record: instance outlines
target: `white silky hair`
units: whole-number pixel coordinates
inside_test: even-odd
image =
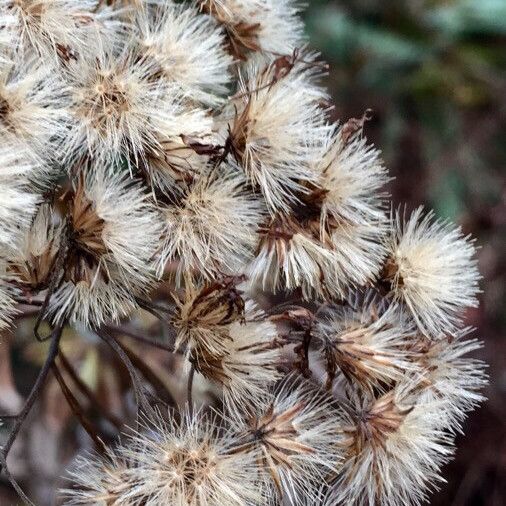
[[[204,175],[188,188],[177,206],[162,208],[165,220],[164,239],[159,260],[160,275],[168,262],[178,260],[176,279],[180,283],[184,272],[198,271],[208,279],[219,273],[237,273],[244,269],[246,264],[253,256],[256,239],[255,232],[264,216],[262,204],[251,195],[244,187],[244,178],[226,169],[222,175]]]
[[[128,168],[133,171],[131,164],[137,165],[145,160],[146,151],[160,148],[160,139],[190,132],[188,122],[211,124],[204,109],[187,105],[185,96],[174,83],[152,79],[157,70],[153,62],[143,58],[137,58],[135,51],[128,46],[118,49],[104,47],[98,54],[84,60],[70,64],[66,74],[68,79],[71,95],[71,126],[65,144],[67,164],[88,156],[104,164],[119,163],[126,157]]]
[[[297,192],[306,192],[304,183],[317,181],[317,173],[312,170],[311,163],[314,158],[320,156],[323,144],[331,127],[327,124],[324,111],[320,106],[320,102],[326,97],[326,93],[315,84],[315,68],[311,66],[307,67],[299,63],[285,77],[277,78],[273,68],[253,62],[241,72],[238,91],[225,115],[230,124],[243,120],[246,124],[242,168],[248,181],[255,187],[259,188],[270,210],[287,212],[290,204],[298,201]]]
[[[224,102],[231,76],[230,71],[233,60],[226,51],[224,35],[220,27],[210,18],[199,14],[196,7],[168,2],[154,9],[147,9],[139,12],[135,20],[138,31],[137,38],[141,53],[157,62],[167,79],[175,84],[190,100],[210,106],[216,106]]]
[[[187,410],[182,413],[181,423],[153,416],[150,422],[151,430],[131,436],[128,442],[120,448],[119,454],[130,460],[133,464],[127,473],[135,484],[124,494],[125,500],[145,500],[147,505],[156,506],[163,504],[182,506],[221,506],[225,504],[233,506],[242,506],[248,504],[261,505],[264,497],[262,488],[255,484],[255,463],[251,455],[232,451],[236,443],[236,435],[230,430],[225,429],[221,426],[217,415],[207,415],[202,412],[191,414]]]
[[[1,116],[0,122],[5,128],[0,129],[0,138],[3,142],[11,145],[17,144],[20,151],[42,162],[50,163],[56,160],[59,148],[65,136],[69,118],[68,111],[69,98],[68,89],[57,69],[52,64],[41,63],[37,56],[33,55],[22,60],[21,64],[15,63],[0,65],[0,99],[5,109]]]
[[[475,257],[476,249],[474,242],[469,236],[464,236],[461,229],[448,222],[435,219],[433,212],[425,213],[420,206],[407,220],[399,211],[392,215],[392,231],[387,244],[388,252],[395,265],[396,270],[392,285],[393,296],[408,307],[421,332],[428,336],[436,338],[443,333],[450,334],[456,332],[462,321],[461,314],[467,307],[477,307],[478,282],[480,278]]]
[[[96,274],[91,284],[79,282],[75,284],[69,281],[59,287],[52,298],[49,311],[57,323],[64,318],[97,326],[101,325],[109,319],[116,320],[127,315],[136,307],[135,297],[143,295],[155,282],[155,267],[154,260],[162,230],[158,212],[141,186],[126,177],[119,177],[113,173],[100,171],[90,175],[85,182],[85,193],[95,212],[103,222],[102,240],[107,251],[100,259]],[[99,274],[100,268],[107,274],[107,281],[102,280]]]
[[[391,401],[395,409],[402,413],[400,422],[396,426],[394,421],[391,428],[384,434],[382,444],[372,444],[365,438],[364,446],[357,450],[350,448],[351,454],[344,460],[336,481],[331,487],[333,500],[339,503],[349,503],[365,506],[381,505],[385,506],[420,505],[427,500],[429,491],[438,490],[438,484],[444,481],[440,475],[441,467],[450,459],[453,452],[453,436],[441,429],[441,417],[447,407],[444,401],[425,402],[413,405],[410,401],[410,393],[414,383],[407,381],[399,384],[394,390],[384,395],[393,396]],[[352,395],[349,399],[351,411],[359,418],[351,418],[343,422],[337,442],[341,437],[347,439],[353,426],[359,431],[364,430],[363,425],[369,423],[367,415],[369,408],[383,402],[384,396],[373,400]],[[386,412],[384,421],[388,426],[389,416]]]

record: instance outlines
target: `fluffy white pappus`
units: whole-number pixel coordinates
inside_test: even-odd
[[[255,481],[255,464],[251,455],[232,451],[236,445],[236,437],[231,431],[220,425],[217,416],[207,416],[199,412],[191,416],[187,411],[182,413],[180,422],[176,423],[172,414],[167,422],[161,416],[151,422],[151,430],[129,437],[119,452],[132,462],[128,474],[136,484],[123,497],[128,501],[149,506],[169,505],[186,506],[233,506],[260,505],[264,503],[262,490]]]
[[[12,31],[12,27],[15,22],[15,18],[4,10],[0,9],[0,24],[3,28],[0,32],[0,65],[3,65],[7,63],[12,63],[13,57],[13,52],[11,47],[13,34]]]
[[[85,199],[92,204],[94,211],[103,224],[101,238],[114,260],[127,274],[130,285],[142,288],[149,284],[153,274],[154,261],[162,231],[161,217],[142,185],[125,176],[119,177],[114,172],[101,171],[90,174],[85,183]],[[77,209],[74,204],[75,216],[75,225],[87,226],[84,216],[78,213],[87,209]],[[80,217],[83,221],[79,222]]]
[[[422,208],[418,208],[407,220],[398,211],[392,218],[392,232],[387,242],[388,258],[382,275],[390,284],[393,297],[407,306],[422,333],[431,338],[455,333],[462,321],[462,313],[466,308],[478,306],[477,298],[479,274],[475,257],[476,248],[472,239],[463,235],[461,229],[448,222],[435,220],[432,212],[424,215]]]
[[[184,125],[189,128],[192,123],[198,123],[192,130],[192,136],[180,135],[173,137],[159,137],[158,146],[150,148],[144,155],[144,160],[139,167],[141,175],[152,189],[155,199],[160,193],[172,200],[181,197],[188,185],[208,171],[208,158],[199,154],[190,144],[195,142],[202,146],[206,145],[210,146],[214,145],[213,139],[206,127],[207,122],[195,122],[196,117],[190,114],[189,122]]]
[[[265,214],[262,203],[246,190],[243,178],[226,170],[222,175],[213,174],[201,177],[186,189],[179,202],[163,209],[165,226],[164,237],[159,263],[160,276],[169,262],[177,262],[176,279],[179,284],[183,274],[196,271],[208,279],[212,279],[216,275],[241,273],[248,261],[252,258],[256,240],[256,230]]]
[[[94,27],[94,16],[93,11],[97,4],[97,0],[0,0],[0,16],[8,16],[10,20],[8,27],[11,31],[13,39],[12,44],[21,54],[33,50],[40,55],[49,58],[59,58],[67,61],[77,53],[84,50]]]
[[[304,27],[299,15],[301,8],[300,3],[296,0],[198,0],[201,9],[212,16],[224,26],[227,36],[230,53],[238,60],[246,60],[253,53],[260,53],[269,59],[274,59],[281,55],[288,55],[304,43]]]
[[[16,305],[14,299],[15,291],[10,283],[10,277],[7,270],[7,264],[3,258],[0,258],[0,332],[10,327],[13,318],[16,313]]]
[[[409,388],[404,385],[377,398],[357,395],[349,397],[344,418],[337,426],[336,442],[344,452],[344,462],[338,470],[338,476],[333,486],[333,504],[353,504],[359,506],[395,506],[420,505],[428,499],[428,493],[438,488],[436,483],[445,481],[440,475],[440,468],[451,458],[453,440],[452,436],[440,430],[440,418],[445,409],[444,403],[424,404],[414,405],[404,402]]]
[[[147,58],[152,58],[162,71],[164,79],[174,83],[189,100],[212,106],[220,105],[228,88],[232,59],[226,51],[224,33],[210,18],[201,14],[196,7],[169,2],[154,9],[141,11],[137,17],[136,24],[139,33],[138,38],[141,53]]]
[[[262,399],[256,399],[254,404],[243,403],[242,410],[243,418],[236,418],[238,410],[231,410],[231,422],[242,434],[242,451],[254,454],[259,466],[259,477],[265,484],[269,496],[278,497],[277,505],[284,500],[288,504],[295,506],[300,504],[303,498],[311,498],[314,504],[320,504],[322,483],[326,483],[330,473],[340,464],[340,452],[335,441],[335,425],[339,415],[333,404],[332,399],[312,385],[289,377],[285,380],[273,391],[267,392]]]
[[[298,193],[307,193],[307,183],[317,183],[317,175],[312,166],[314,159],[322,155],[322,148],[331,127],[327,124],[325,112],[320,105],[326,94],[314,84],[315,67],[311,64],[298,63],[286,74],[278,75],[275,66],[262,67],[254,64],[247,66],[240,79],[239,91],[232,100],[230,109],[224,114],[230,118],[228,136],[232,155],[250,183],[261,191],[271,212],[279,211],[288,212],[290,205],[298,201]]]
[[[60,221],[54,214],[52,207],[48,204],[42,204],[36,210],[31,222],[24,232],[18,246],[8,258],[8,274],[27,292],[35,294],[48,287],[58,252],[60,248],[62,237],[62,227]]]
[[[319,186],[323,189],[320,218],[321,222],[321,241],[332,244],[337,270],[334,283],[362,285],[371,280],[377,275],[384,255],[382,240],[388,228],[388,218],[384,208],[385,194],[382,189],[389,180],[388,173],[380,158],[380,154],[360,133],[351,135],[345,125],[329,135],[324,155],[318,162],[317,170],[320,174]]]
[[[304,298],[309,299],[316,297],[320,299],[335,296],[344,296],[344,292],[339,289],[341,285],[333,282],[335,276],[332,276],[331,282],[327,282],[329,274],[333,273],[334,265],[334,257],[333,252],[312,235],[309,229],[305,229],[290,216],[280,214],[270,219],[268,225],[259,228],[258,246],[255,258],[248,266],[247,273],[252,286],[259,285],[262,289],[276,293],[282,290],[294,290],[301,287]]]
[[[128,463],[109,449],[104,457],[91,454],[78,457],[69,472],[68,477],[72,484],[72,488],[60,490],[67,506],[107,506],[111,504],[125,506],[134,506],[134,502],[124,499],[124,495],[135,485],[127,474]]]
[[[254,400],[262,396],[268,387],[281,378],[279,367],[281,363],[281,351],[277,339],[278,335],[276,326],[268,320],[266,314],[251,301],[247,301],[245,306],[244,320],[231,323],[227,328],[219,349],[214,352],[209,352],[208,348],[194,347],[191,353],[191,359],[194,363],[197,371],[208,379],[222,385],[226,405],[231,409],[246,398]]]
[[[154,280],[154,260],[159,244],[161,233],[161,222],[159,214],[140,185],[126,177],[119,177],[115,174],[102,172],[89,175],[87,179],[78,183],[69,196],[69,210],[72,241],[68,245],[63,282],[53,295],[49,310],[56,322],[67,319],[96,327],[110,319],[116,320],[129,313],[135,305],[135,297],[143,295],[152,287]]]
[[[134,52],[124,49],[117,51],[105,49],[97,57],[80,60],[69,66],[67,73],[71,90],[71,106],[72,124],[66,142],[68,162],[84,157],[90,157],[101,163],[106,163],[126,161],[132,172],[131,164],[146,163],[146,152],[160,149],[160,139],[169,138],[188,133],[188,119],[195,124],[210,124],[211,120],[203,110],[190,107],[186,104],[184,96],[172,85],[154,78],[157,71],[152,62],[142,58],[137,58]]]
[[[456,336],[449,340],[442,338],[436,341],[421,337],[418,341],[413,343],[413,349],[420,372],[413,380],[418,386],[414,393],[419,403],[431,403],[440,400],[447,402],[446,416],[442,417],[443,427],[453,432],[462,432],[462,425],[467,413],[477,407],[485,398],[481,392],[487,384],[486,364],[480,360],[467,356],[481,348],[483,344],[476,339],[470,339],[466,338],[474,329],[466,328],[457,332]]]
[[[372,393],[376,388],[380,390],[404,378],[407,373],[416,371],[418,367],[413,361],[414,354],[408,350],[414,331],[413,325],[396,303],[386,307],[379,298],[368,295],[363,302],[356,307],[344,306],[331,307],[320,316],[316,330],[318,348],[326,364],[328,387],[332,385],[334,378],[341,372],[350,384]]]
[[[333,254],[332,267],[328,274],[327,284],[333,287],[335,293],[344,294],[351,288],[361,287],[372,283],[377,278],[385,257],[385,247],[379,240],[385,233],[387,229],[385,221],[377,221],[372,223],[355,224],[339,223],[335,225],[331,238],[331,247]]]
[[[39,196],[31,192],[28,183],[28,177],[39,167],[31,159],[26,157],[23,149],[18,145],[1,144],[0,149],[0,247],[16,248],[22,240],[24,233],[29,226],[37,204]]]
[[[5,143],[17,143],[21,149],[41,160],[50,160],[56,156],[56,152],[65,135],[68,122],[68,113],[66,108],[68,104],[68,90],[55,68],[33,57],[25,58],[19,65],[4,65],[0,67],[0,138]]]

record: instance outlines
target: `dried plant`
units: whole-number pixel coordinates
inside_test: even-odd
[[[33,505],[11,472],[6,458],[50,376],[98,451],[79,456],[70,470],[70,483],[60,494],[64,505],[181,506],[344,504],[419,505],[442,480],[441,467],[450,457],[467,412],[483,400],[484,364],[465,355],[481,346],[463,326],[464,310],[477,305],[478,279],[474,243],[457,228],[419,209],[409,216],[392,208],[384,189],[389,178],[378,151],[366,141],[363,130],[370,113],[335,126],[328,118],[329,98],[319,82],[326,67],[307,49],[296,0],[97,1],[59,0],[0,0],[1,39],[13,40],[0,46],[0,325],[3,332],[35,314],[33,337],[50,343],[42,369],[20,413],[3,421],[13,426],[1,453],[0,465],[22,500]],[[124,398],[114,413],[80,377],[62,346],[71,332],[77,335],[80,347],[97,349],[107,371],[127,371],[136,405]],[[169,358],[164,367],[148,357],[148,349]]]

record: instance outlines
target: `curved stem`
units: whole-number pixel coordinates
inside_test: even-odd
[[[195,371],[195,367],[193,363],[192,362],[190,369],[188,378],[187,391],[187,399],[190,418],[193,417],[193,386]]]
[[[22,410],[17,416],[13,427],[5,444],[2,449],[2,454],[5,460],[6,459],[12,446],[20,431],[35,402],[37,399],[50,371],[58,353],[63,328],[60,324],[53,331],[51,335],[51,341],[49,351],[45,362],[26,400]],[[2,467],[0,463],[0,471]]]
[[[129,329],[121,327],[113,327],[107,326],[106,329],[110,332],[123,335],[133,339],[168,352],[170,353],[174,353],[175,349],[173,344],[166,344],[162,342],[150,338],[137,333]]]
[[[93,407],[119,431],[122,428],[123,424],[120,419],[113,414],[105,407],[102,404],[97,398],[94,393],[79,376],[75,369],[62,351],[60,349],[58,356],[61,364],[76,386],[84,395],[88,400],[91,406]]]

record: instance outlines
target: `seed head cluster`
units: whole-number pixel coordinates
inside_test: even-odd
[[[484,363],[467,355],[482,346],[464,326],[465,310],[477,306],[478,279],[474,242],[457,227],[420,208],[412,213],[392,205],[385,190],[389,177],[378,150],[363,135],[370,112],[334,125],[330,118],[331,103],[320,81],[327,68],[306,45],[298,0],[0,0],[0,330],[12,326],[23,303],[40,307],[39,319],[54,327],[72,326],[89,334],[130,323],[146,310],[157,317],[172,340],[172,350],[185,364],[177,374],[189,376],[187,405],[164,407],[144,399],[139,422],[104,453],[79,457],[70,474],[72,483],[61,494],[66,505],[148,506],[419,505],[442,483],[441,468],[450,458],[467,413],[481,402],[486,379]],[[194,375],[215,397],[192,395]]]

